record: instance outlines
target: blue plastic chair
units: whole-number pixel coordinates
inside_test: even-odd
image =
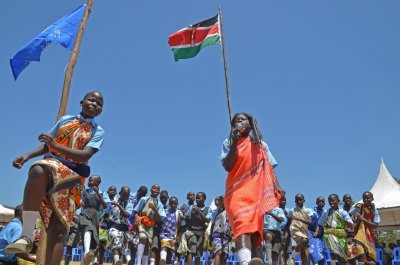
[[[295,265],[301,265],[301,259],[300,255],[296,255],[294,262]]]
[[[330,250],[329,249],[325,249],[325,264],[328,265],[332,265],[331,258]]]
[[[108,249],[106,249],[104,253],[104,261],[107,262],[112,262],[112,258],[111,251]]]
[[[180,258],[179,263],[180,265],[184,265],[185,263],[185,256],[182,255]]]
[[[208,261],[208,252],[206,251],[205,250],[200,258],[200,264],[202,265],[206,265]]]
[[[236,253],[231,253],[228,255],[228,259],[226,263],[228,265],[238,265],[239,263],[239,261]]]
[[[383,265],[384,257],[384,253],[382,248],[376,248],[376,263],[380,264],[378,265]]]
[[[392,265],[400,264],[400,247],[395,247],[397,248],[394,248],[393,252],[393,256]]]
[[[81,250],[78,248],[72,248],[72,252],[71,259],[73,261],[81,261]]]

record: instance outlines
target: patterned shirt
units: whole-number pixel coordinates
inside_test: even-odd
[[[73,120],[77,118],[83,120],[92,124],[92,137],[90,141],[86,144],[86,146],[91,147],[99,151],[103,143],[105,133],[102,127],[97,124],[94,120],[94,118],[85,118],[80,114],[77,115],[68,115],[61,117],[59,121],[57,122],[49,132],[49,133],[53,138],[56,137],[58,131],[61,125],[69,121]]]

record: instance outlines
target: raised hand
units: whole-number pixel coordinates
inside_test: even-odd
[[[21,167],[25,164],[24,163],[28,161],[30,159],[25,155],[21,156],[20,156],[16,158],[15,159],[13,162],[13,167],[17,168],[18,169],[23,168]]]
[[[97,194],[99,194],[99,190],[97,186],[93,186],[91,187],[93,191]]]
[[[54,147],[55,143],[53,137],[51,135],[47,133],[42,133],[44,134],[40,134],[38,138],[39,141],[45,144],[50,148],[50,147]]]

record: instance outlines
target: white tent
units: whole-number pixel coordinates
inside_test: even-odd
[[[7,208],[6,208],[0,204],[0,223],[7,223],[11,221],[14,217],[14,210]]]
[[[379,174],[373,186],[370,190],[374,197],[374,203],[380,214],[381,222],[379,225],[378,230],[385,231],[397,230],[400,229],[400,185],[396,181],[391,175],[387,169],[382,158],[381,162]]]

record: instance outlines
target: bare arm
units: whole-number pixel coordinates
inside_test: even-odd
[[[107,208],[107,204],[104,200],[102,195],[99,191],[98,187],[97,186],[93,186],[92,188],[96,193],[100,201],[101,205],[104,209]]]
[[[34,158],[43,155],[48,152],[48,147],[45,145],[41,145],[35,149],[23,155],[17,157],[13,162],[13,166],[16,168],[21,169],[24,164],[25,163],[32,158]]]
[[[149,202],[149,206],[152,210],[153,208],[154,214],[154,218],[156,222],[160,222],[161,221],[161,217],[158,211],[158,208],[151,202]]]
[[[229,151],[227,155],[222,161],[223,166],[226,171],[229,172],[231,171],[236,161],[237,157],[237,142],[240,137],[239,130],[242,128],[237,126],[231,130],[230,138],[229,143],[230,141],[230,147]]]
[[[367,224],[371,225],[373,229],[374,229],[378,228],[378,224],[370,221],[363,217],[362,215],[358,214],[358,219],[362,221]]]
[[[311,218],[305,219],[293,216],[292,219],[292,220],[296,220],[304,223],[308,225],[312,224],[311,220],[309,219]]]
[[[64,146],[54,141],[53,137],[50,134],[46,133],[45,134],[41,134],[39,137],[39,141],[43,142],[46,145],[50,148],[54,149],[73,160],[81,162],[86,162],[95,154],[97,150],[93,148],[89,147],[85,147],[83,150],[73,149],[66,146]]]
[[[285,219],[276,215],[270,211],[265,214],[267,214],[274,218],[277,222],[281,222]]]
[[[113,205],[118,207],[120,211],[122,217],[126,217],[126,218],[130,216],[129,212],[124,209],[118,202],[112,201],[111,204],[113,204]]]

